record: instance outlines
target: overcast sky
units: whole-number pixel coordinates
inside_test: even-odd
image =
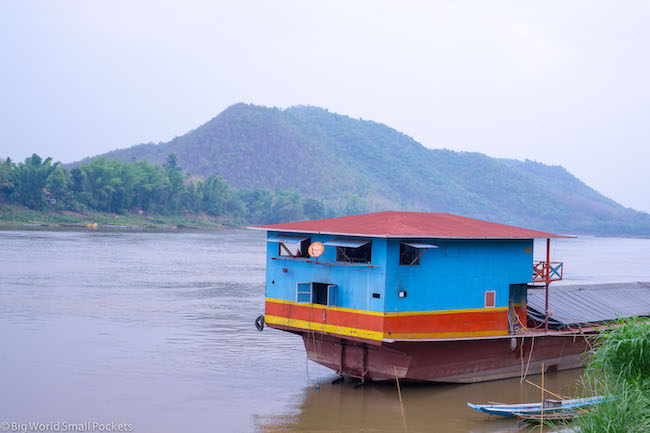
[[[481,152],[492,156],[534,160],[561,165],[605,195],[636,209],[650,212],[650,1],[540,1],[535,2],[463,1],[382,2],[242,1],[104,1],[0,1],[0,154],[19,161],[34,152],[65,162],[138,143],[166,141],[193,129],[236,102],[285,107],[300,104],[323,106],[331,111],[381,122],[404,132],[428,147]]]

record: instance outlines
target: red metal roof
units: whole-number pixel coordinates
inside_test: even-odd
[[[330,234],[369,237],[394,238],[426,238],[469,239],[518,239],[555,238],[570,237],[495,223],[444,213],[387,211],[382,212],[307,221],[248,227],[252,229],[283,232]]]

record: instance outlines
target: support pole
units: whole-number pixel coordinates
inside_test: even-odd
[[[542,432],[544,428],[544,364],[542,361],[542,387],[541,385],[542,393],[542,416],[540,420],[539,421],[539,433],[543,433]]]
[[[395,375],[398,392],[403,422],[405,433],[408,433],[407,426],[404,409],[399,382],[396,366],[393,366]]]
[[[549,301],[550,267],[550,238],[547,238],[546,258],[545,277],[546,282],[545,299],[545,331],[548,331],[549,307]]]

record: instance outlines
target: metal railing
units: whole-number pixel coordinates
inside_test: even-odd
[[[549,282],[558,281],[562,280],[563,276],[563,262],[555,262],[537,261],[533,263],[533,282]],[[547,272],[548,274],[548,280],[547,277]]]

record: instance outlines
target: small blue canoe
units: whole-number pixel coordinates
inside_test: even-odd
[[[529,415],[539,414],[542,410],[542,403],[506,404],[492,404],[486,405],[474,404],[467,402],[468,406],[483,413],[504,417],[514,417],[518,414]],[[606,400],[605,396],[597,396],[593,397],[566,400],[551,401],[556,404],[544,405],[544,412],[549,413],[586,408],[596,405]]]

